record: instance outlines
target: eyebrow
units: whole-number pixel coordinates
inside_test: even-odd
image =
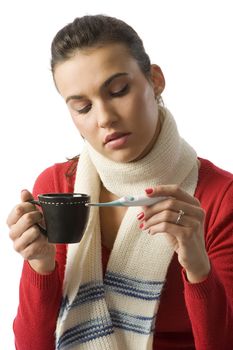
[[[101,86],[101,88],[103,87],[105,88],[110,85],[110,84],[114,79],[119,77],[122,76],[126,76],[129,74],[125,72],[121,72],[119,73],[114,74],[107,79]],[[79,95],[71,95],[66,98],[66,103],[67,103],[71,100],[79,100],[83,98],[85,96]]]

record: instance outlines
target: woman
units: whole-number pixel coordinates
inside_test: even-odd
[[[56,164],[45,170],[37,179],[32,194],[26,190],[22,191],[22,202],[13,209],[8,218],[8,223],[15,250],[25,259],[20,286],[20,304],[14,323],[16,348],[20,350],[63,349],[115,349],[124,350],[163,349],[231,350],[233,345],[233,235],[233,175],[217,167],[207,160],[198,158],[193,148],[180,137],[173,116],[160,102],[165,83],[161,69],[156,65],[152,65],[136,32],[124,22],[107,16],[98,15],[77,18],[58,32],[53,41],[51,67],[56,88],[66,102],[74,123],[85,141],[84,149],[79,157],[61,164]],[[91,194],[92,201],[109,201],[128,194],[144,194],[150,197],[163,196],[164,200],[153,205],[140,208],[111,207],[91,210],[89,222],[84,236],[80,244],[55,246],[48,243],[36,224],[42,220],[42,214],[28,201],[42,192],[79,192]]]

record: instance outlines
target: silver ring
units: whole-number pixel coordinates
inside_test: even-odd
[[[181,219],[184,214],[185,214],[183,210],[179,210],[177,220],[176,219],[176,224],[179,224]]]

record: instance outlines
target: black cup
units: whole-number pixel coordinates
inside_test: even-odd
[[[46,229],[39,225],[41,232],[47,236],[50,243],[76,243],[81,241],[86,227],[89,216],[89,207],[85,204],[90,202],[90,196],[86,194],[76,193],[48,193],[44,194],[38,194],[38,200],[30,200],[31,203],[38,205],[42,208],[46,227]]]

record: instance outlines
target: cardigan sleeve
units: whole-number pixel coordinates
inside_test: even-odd
[[[19,292],[19,304],[17,314],[14,321],[13,328],[15,336],[15,345],[17,350],[43,350],[41,349],[51,350],[55,350],[55,333],[56,323],[62,298],[62,288],[64,273],[64,268],[66,260],[66,246],[62,244],[56,246],[56,266],[54,271],[47,275],[41,275],[33,270],[27,261],[24,262],[20,283]],[[35,183],[33,191],[34,199],[39,193],[60,192],[69,192],[73,190],[73,179],[67,182],[66,173],[68,166],[68,162],[52,166],[39,175]]]
[[[207,252],[211,263],[211,271],[206,280],[200,283],[192,284],[188,283],[183,272],[184,288],[184,292],[185,300],[192,327],[195,342],[196,350],[215,350],[220,349],[229,350],[233,349],[233,182],[231,182],[219,192],[218,196],[207,212],[208,229],[206,227],[206,235],[205,239]],[[218,192],[217,188],[214,193]]]

